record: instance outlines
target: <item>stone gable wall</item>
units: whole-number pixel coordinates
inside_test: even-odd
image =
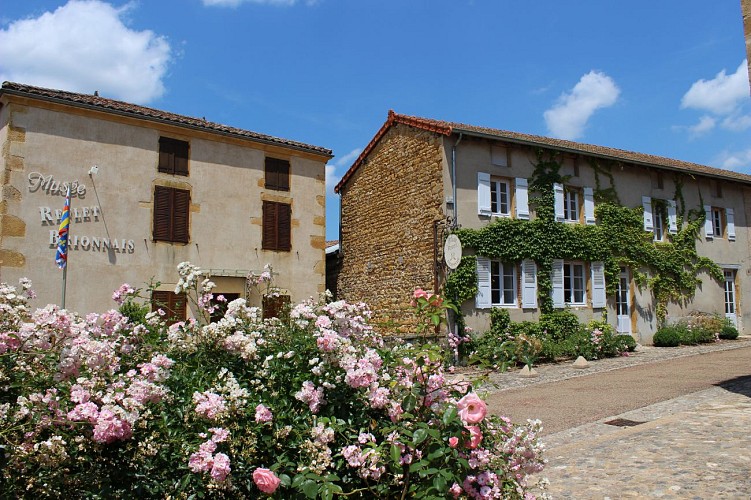
[[[374,310],[374,323],[384,333],[414,334],[409,300],[416,286],[432,292],[434,285],[434,221],[445,219],[442,211],[443,193],[443,176],[441,139],[433,133],[398,124],[388,131],[341,191],[341,245],[343,257],[338,283],[339,298],[352,302],[363,301]]]

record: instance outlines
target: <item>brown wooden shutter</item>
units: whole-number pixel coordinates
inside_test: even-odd
[[[289,177],[290,165],[290,161],[267,157],[265,161],[265,187],[269,189],[285,191],[289,191]]]
[[[174,160],[174,171],[175,175],[179,175],[188,176],[188,171],[189,143],[184,141],[175,141]]]
[[[278,318],[282,319],[286,316],[287,308],[290,302],[290,297],[287,295],[282,295],[272,296],[264,295],[262,301],[262,315],[263,319],[274,318]]]
[[[176,294],[172,292],[168,292],[171,296],[171,302],[170,306],[171,314],[170,322],[184,321],[186,318],[187,306],[187,302],[185,294]]]
[[[174,172],[174,155],[172,147],[172,143],[168,138],[160,137],[159,142],[159,161],[158,170],[159,172],[172,173]]]
[[[164,137],[160,137],[159,142],[159,162],[158,171],[178,175],[188,176],[188,166],[189,146],[189,142]]]
[[[153,233],[153,238],[157,241],[171,241],[172,214],[173,210],[172,205],[172,189],[161,186],[155,186],[154,203],[153,214],[154,212]]]
[[[173,189],[173,213],[172,236],[171,241],[185,243],[189,243],[190,201],[190,192],[186,190]]]
[[[287,204],[278,204],[277,211],[277,250],[290,251],[291,249],[291,206]]]
[[[277,246],[277,231],[276,227],[277,213],[277,204],[273,202],[263,201],[263,218],[262,241],[262,249],[275,250]]]
[[[170,291],[158,291],[154,290],[152,294],[151,309],[155,311],[160,308],[166,312],[166,323],[170,325],[176,322],[185,320],[187,310],[185,294],[176,294]]]

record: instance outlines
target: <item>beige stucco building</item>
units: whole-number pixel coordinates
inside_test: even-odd
[[[573,227],[598,226],[596,210],[601,198],[615,198],[621,206],[643,208],[643,230],[658,245],[670,242],[694,212],[707,217],[696,239],[697,254],[719,265],[725,278],[719,281],[700,270],[701,284],[689,302],[671,301],[666,309],[668,322],[696,312],[725,315],[741,327],[751,324],[751,308],[743,300],[751,296],[751,256],[747,221],[751,215],[751,176],[667,158],[544,137],[390,113],[387,120],[335,189],[341,196],[341,269],[338,285],[339,296],[350,301],[365,301],[373,307],[382,325],[397,330],[409,313],[408,300],[415,287],[439,291],[447,273],[443,258],[444,236],[456,228],[480,229],[502,219],[523,221],[514,227],[523,235],[525,223],[536,220],[538,192],[531,187],[539,157],[556,159],[560,166],[560,180],[551,186],[551,214],[555,221]],[[606,318],[621,333],[633,335],[638,341],[649,343],[658,325],[655,300],[649,286],[640,286],[635,278],[643,269],[630,268],[625,257],[611,275],[613,293],[607,293],[603,263],[570,257],[579,251],[567,248],[547,261],[529,244],[515,260],[502,262],[465,247],[464,255],[476,255],[477,296],[461,305],[467,325],[480,332],[489,329],[491,307],[507,308],[514,322],[539,318],[541,297],[537,278],[549,276],[553,286],[549,296],[555,309],[568,308],[583,320]]]
[[[294,302],[316,295],[325,288],[325,165],[332,152],[327,149],[106,98],[5,82],[0,93],[0,163],[3,173],[0,213],[0,280],[13,284],[20,277],[29,277],[38,296],[36,304],[61,303],[62,271],[55,265],[56,237],[66,186],[71,185],[71,221],[67,277],[66,308],[78,311],[102,311],[115,307],[110,295],[124,281],[135,287],[145,287],[151,280],[162,283],[158,289],[168,295],[175,288],[177,264],[188,261],[210,272],[218,293],[240,298],[246,295],[245,276],[261,272],[267,263],[273,266],[276,285]]]

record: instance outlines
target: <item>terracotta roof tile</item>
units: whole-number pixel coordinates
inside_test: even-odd
[[[389,111],[388,119],[336,186],[335,191],[339,191],[391,126],[398,123],[420,128],[444,135],[459,133],[509,141],[533,146],[544,147],[584,154],[626,162],[652,166],[689,173],[700,174],[747,183],[751,183],[751,175],[716,168],[704,165],[647,154],[571,141],[477,126],[399,114]]]
[[[327,156],[332,157],[332,150],[299,142],[275,137],[195,118],[103,97],[96,95],[84,94],[38,87],[6,81],[2,85],[1,93],[40,98],[47,100],[122,114],[145,119],[166,122],[179,126],[243,138],[265,143],[276,144]]]

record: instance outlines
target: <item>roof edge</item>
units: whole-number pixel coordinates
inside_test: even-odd
[[[389,110],[387,119],[362,152],[343,176],[334,188],[334,192],[339,193],[342,188],[360,166],[382,138],[392,126],[398,123],[402,124],[447,136],[451,134],[453,130],[452,126],[437,123],[433,121],[411,116],[395,113],[394,110]]]
[[[252,142],[296,150],[330,159],[334,156],[332,150],[318,146],[310,145],[296,141],[267,135],[226,125],[220,124],[170,112],[97,96],[90,96],[104,102],[125,107],[130,106],[134,110],[122,109],[101,104],[79,101],[61,96],[48,95],[45,93],[58,93],[66,95],[90,97],[84,94],[39,87],[5,81],[0,89],[0,95],[6,94],[84,109],[156,123],[165,124],[181,128],[230,137]],[[23,87],[34,89],[39,92],[25,91]],[[168,115],[163,117],[154,116],[161,113]],[[144,111],[139,113],[135,109]],[[168,117],[173,115],[175,119]]]

